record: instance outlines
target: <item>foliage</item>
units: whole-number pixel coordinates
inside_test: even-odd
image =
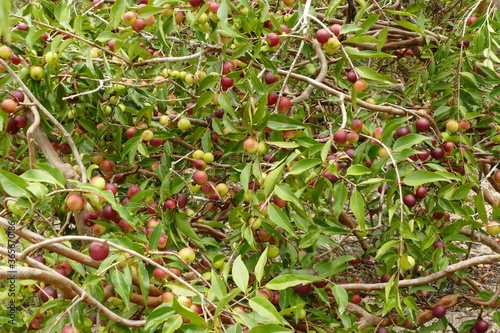
[[[256,332],[373,332],[384,326],[428,331],[445,330],[449,324],[445,317],[433,322],[432,305],[471,307],[478,320],[485,316],[491,325],[498,323],[497,292],[479,289],[473,280],[477,265],[487,267],[500,259],[493,220],[500,217],[495,191],[500,190],[499,160],[498,35],[500,15],[492,1],[435,1],[432,9],[428,1],[292,1],[274,2],[241,0],[216,2],[156,0],[136,2],[131,0],[39,1],[3,1],[0,5],[0,34],[12,53],[0,48],[0,76],[2,107],[0,114],[0,199],[5,208],[0,214],[3,263],[0,274],[5,281],[15,270],[15,283],[1,285],[2,331],[58,331],[69,325],[83,332],[193,332],[197,331]],[[91,241],[106,243],[111,250],[102,261],[88,252]],[[497,254],[471,257],[471,247],[481,242]],[[44,302],[40,295],[48,285],[57,289],[59,296]],[[471,319],[454,330],[468,332],[477,321]],[[11,303],[16,305],[14,320],[8,315]],[[360,305],[354,294],[365,298]]]

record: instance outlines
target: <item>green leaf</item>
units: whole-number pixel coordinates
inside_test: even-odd
[[[365,166],[361,165],[351,165],[347,170],[347,175],[355,176],[359,176],[363,175],[370,174],[372,173],[371,169]]]
[[[426,141],[430,142],[430,138],[426,136],[418,134],[408,134],[397,139],[393,147],[393,152],[398,152],[416,145]]]
[[[174,297],[173,301],[172,306],[176,313],[190,320],[192,324],[202,327],[206,327],[209,325],[203,319],[200,315],[186,308],[180,304],[177,300],[178,299]]]
[[[205,91],[197,100],[194,109],[196,113],[200,108],[201,108],[207,105],[213,100],[215,93],[212,91]]]
[[[239,288],[234,288],[226,295],[221,299],[217,305],[216,312],[215,310],[214,317],[217,318],[220,313],[224,308],[228,302],[232,300],[238,295],[242,292],[241,291]]]
[[[424,35],[420,28],[418,27],[414,24],[406,21],[395,21],[393,22],[403,27],[416,32],[420,34],[420,35]]]
[[[362,66],[358,66],[354,68],[356,69],[355,70],[360,77],[380,82],[386,84],[393,84],[397,83],[397,81],[390,77],[386,75],[381,74],[378,72],[368,67]]]
[[[287,215],[280,209],[275,205],[271,203],[269,203],[268,208],[269,217],[271,221],[285,230],[288,234],[294,236],[292,237],[297,237],[294,230],[292,225]]]
[[[267,141],[266,143],[269,145],[275,146],[281,148],[289,149],[293,149],[299,147],[300,147],[300,145],[294,142],[276,141]]]
[[[184,324],[182,316],[178,315],[177,316],[173,316],[168,319],[168,320],[164,322],[162,333],[172,333],[176,331]]]
[[[29,184],[22,178],[16,175],[11,173],[4,170],[0,170],[0,185],[3,189],[9,196],[16,197],[24,197],[28,198],[32,195],[28,189]]]
[[[117,28],[120,23],[121,23],[123,15],[124,14],[126,10],[127,2],[124,0],[116,0],[113,5],[111,9],[110,15],[109,28],[113,29]]]
[[[264,191],[264,195],[267,197],[273,191],[275,186],[281,179],[284,167],[285,167],[285,163],[281,163],[281,165],[277,167],[277,168],[270,172],[264,181],[264,187],[263,185]]]
[[[171,305],[167,303],[163,303],[154,309],[147,317],[147,323],[146,327],[147,329],[149,323],[155,323],[157,324],[162,323],[168,320],[171,316],[175,314],[175,312],[171,306]]]
[[[304,159],[300,160],[294,164],[290,172],[287,173],[287,177],[289,175],[297,175],[302,173],[320,164],[323,161],[319,158],[312,158],[310,159]]]
[[[130,298],[132,290],[132,283],[131,279],[130,268],[127,266],[123,272],[117,269],[113,269],[111,272],[111,280],[117,293],[125,303],[127,307],[130,302]],[[128,274],[124,273],[129,272]]]
[[[289,326],[290,325],[284,318],[280,316],[273,304],[266,299],[258,296],[253,298],[248,301],[250,307],[258,314],[263,317],[268,319],[277,324],[281,325],[285,325]]]
[[[364,230],[366,229],[365,216],[365,204],[363,196],[356,190],[352,193],[350,203],[351,209],[357,220],[361,229]]]
[[[276,324],[266,324],[262,325],[255,326],[247,333],[285,333],[294,332],[294,330],[288,329],[285,328]]]
[[[347,305],[348,301],[348,295],[346,290],[340,286],[338,285],[334,285],[331,289],[337,303],[338,307],[338,313],[343,313]]]
[[[282,290],[301,284],[305,284],[307,283],[320,281],[322,279],[316,278],[318,279],[312,279],[307,277],[290,274],[284,274],[278,276],[274,278],[265,285],[266,288],[272,290]]]
[[[5,1],[0,1],[0,36],[5,36],[5,38],[6,42],[10,43],[10,38],[11,32],[9,24],[10,20],[9,18],[9,14],[11,10],[12,4],[12,0],[3,0]]]
[[[64,187],[64,184],[59,182],[60,181],[47,172],[43,170],[35,169],[30,169],[21,175],[22,178],[29,181],[40,182],[42,182],[52,184],[62,188]]]
[[[274,130],[279,130],[302,129],[306,128],[307,125],[297,120],[291,118],[284,115],[278,114],[272,114],[269,118],[267,125],[270,128]]]
[[[428,183],[434,183],[440,181],[444,181],[448,182],[452,180],[457,180],[457,178],[454,174],[447,172],[442,171],[438,171],[432,172],[424,170],[418,170],[411,173],[404,178],[404,183],[409,186],[417,186]]]
[[[265,269],[265,267],[267,263],[267,255],[268,249],[266,246],[266,248],[259,258],[259,259],[255,267],[255,276],[256,280],[260,283],[263,277]]]
[[[380,42],[378,39],[368,35],[364,35],[362,36],[355,36],[347,39],[342,43],[372,43],[379,44]]]
[[[238,288],[245,293],[248,287],[249,277],[249,273],[244,263],[241,258],[241,254],[234,260],[232,268],[232,274],[233,280]]]
[[[302,207],[302,204],[296,196],[291,192],[290,185],[286,183],[282,183],[275,186],[274,191],[277,196],[284,200],[291,202],[297,206],[298,207]]]
[[[479,191],[474,197],[475,204],[478,214],[479,217],[483,223],[483,224],[487,224],[488,222],[488,217],[485,205],[482,191]]]
[[[386,242],[379,248],[379,249],[376,255],[375,260],[379,258],[380,256],[386,252],[391,248],[392,248],[398,244],[399,244],[399,240],[390,240]]]

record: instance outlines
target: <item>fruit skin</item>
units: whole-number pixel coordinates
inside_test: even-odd
[[[489,328],[489,323],[484,320],[478,320],[475,325],[475,328],[478,333],[485,333]]]
[[[496,236],[499,234],[500,234],[500,223],[499,223],[495,221],[490,221],[487,226],[486,229],[486,230],[489,235]]]
[[[276,258],[279,254],[279,249],[276,245],[272,244],[274,245],[269,245],[268,250],[268,257],[271,258]]]
[[[17,104],[13,99],[6,99],[2,101],[1,106],[2,111],[11,114],[16,112]]]
[[[61,333],[80,333],[80,330],[78,328],[71,326],[65,326],[61,331]]]
[[[257,152],[258,148],[258,144],[256,140],[252,138],[247,138],[243,143],[243,149],[249,154],[254,154]]]
[[[195,261],[196,255],[193,249],[186,247],[183,248],[178,251],[179,258],[180,256],[185,262],[189,264]]]
[[[325,52],[331,55],[336,53],[340,48],[340,43],[336,37],[330,37],[326,43],[324,44],[323,45]]]
[[[411,270],[415,265],[415,259],[411,256],[406,253],[404,253],[401,258],[401,263],[400,261],[401,267],[401,269],[406,270],[404,271]]]
[[[4,45],[0,47],[0,58],[1,58],[5,60],[9,59],[12,55],[13,53],[10,47]]]
[[[38,81],[42,80],[44,73],[43,68],[42,68],[38,66],[33,66],[30,70],[30,75],[32,79]]]
[[[420,132],[425,132],[429,130],[430,128],[430,122],[428,119],[424,118],[420,118],[416,121],[415,126],[417,131]]]
[[[442,305],[437,305],[432,308],[433,315],[437,318],[441,318],[445,316],[446,314],[446,308]]]
[[[411,194],[408,194],[403,197],[403,202],[406,206],[410,208],[414,207],[417,203],[417,199],[416,199],[415,195]]]
[[[202,171],[196,171],[193,176],[193,182],[197,185],[202,185],[206,184],[208,180],[208,176],[206,172]]]
[[[47,286],[41,290],[39,295],[40,299],[42,302],[46,302],[50,300],[50,298],[57,298],[58,296],[57,291],[53,288],[49,286]]]
[[[189,129],[191,127],[191,123],[189,119],[183,118],[179,120],[177,126],[181,131],[185,131]]]
[[[279,44],[279,36],[275,33],[271,32],[266,36],[266,40],[269,46],[272,47],[273,47]]]
[[[358,93],[361,93],[367,90],[368,86],[367,82],[365,80],[361,79],[360,79],[356,81],[353,86],[354,90]]]
[[[278,112],[283,113],[289,111],[292,105],[291,101],[288,97],[284,96],[283,96],[279,98],[278,105]]]
[[[327,42],[328,41],[330,37],[330,33],[325,29],[319,29],[316,33],[316,39],[317,39],[319,43],[323,44]]]
[[[103,260],[107,258],[110,252],[109,247],[107,244],[103,244],[99,242],[92,242],[89,247],[89,254],[92,259],[99,261]]]
[[[66,204],[69,209],[73,211],[79,211],[84,208],[85,201],[83,197],[80,194],[76,193],[71,193],[66,199]]]

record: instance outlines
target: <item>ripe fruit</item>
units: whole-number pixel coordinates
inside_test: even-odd
[[[258,144],[256,140],[252,138],[247,138],[243,143],[243,149],[249,154],[253,154],[257,152],[258,148]]]
[[[305,295],[310,293],[312,289],[312,284],[308,283],[310,284],[300,284],[293,287],[293,289],[297,294],[301,295]]]
[[[272,33],[268,33],[267,37],[266,35],[266,40],[269,46],[272,47],[273,47],[279,44],[279,37],[276,33],[270,32]]]
[[[352,70],[347,73],[347,80],[352,83],[355,83],[358,79],[357,73],[353,70]]]
[[[437,318],[441,318],[445,316],[446,314],[446,308],[442,305],[437,305],[432,308],[433,315]]]
[[[99,168],[104,172],[108,172],[113,171],[115,165],[114,162],[113,162],[109,160],[105,159],[100,163]]]
[[[440,248],[444,248],[445,244],[443,241],[439,240],[437,242],[436,240],[433,244],[433,246],[435,249]]]
[[[397,129],[395,133],[396,137],[400,137],[405,136],[411,133],[410,129],[407,127],[402,126]]]
[[[103,260],[107,258],[110,252],[109,247],[107,244],[103,244],[99,242],[92,242],[89,247],[89,254],[92,259],[99,261]]]
[[[441,147],[437,147],[433,149],[432,149],[430,153],[431,156],[435,159],[442,159],[444,155],[444,151]]]
[[[406,206],[410,208],[414,207],[417,203],[417,199],[416,199],[415,195],[411,194],[408,194],[403,197],[403,202]]]
[[[279,207],[279,208],[283,208],[287,205],[288,201],[285,200],[276,195],[275,195],[273,199],[273,203]]]
[[[10,47],[4,45],[0,47],[0,58],[1,58],[5,60],[9,59],[12,55],[13,53]]]
[[[386,273],[385,273],[381,276],[380,280],[382,283],[386,283],[387,282],[391,279],[391,275]]]
[[[340,32],[340,30],[342,26],[338,24],[334,24],[330,27],[330,31],[336,36],[339,36]]]
[[[488,330],[489,326],[488,322],[487,322],[483,320],[478,320],[475,325],[476,331],[479,333],[484,333]]]
[[[38,81],[42,79],[44,74],[44,69],[38,66],[32,66],[30,70],[30,75],[33,80],[37,80]]]
[[[169,275],[160,268],[156,267],[153,271],[153,278],[157,280],[157,281],[161,281],[165,280],[168,276]]]
[[[345,131],[341,130],[336,130],[338,131],[334,132],[333,138],[335,143],[342,145],[346,144],[347,140],[347,134]]]
[[[351,299],[352,303],[357,304],[361,303],[362,299],[360,295],[356,294],[354,295],[353,295]]]
[[[278,112],[283,113],[289,111],[292,105],[291,101],[288,97],[284,96],[283,96],[279,98],[278,107]]]
[[[330,37],[330,33],[328,30],[324,29],[319,29],[316,33],[316,39],[317,39],[319,43],[323,44],[327,42],[328,41]]]
[[[80,330],[78,328],[68,325],[66,327],[65,325],[61,331],[61,333],[80,333]]]
[[[66,199],[66,204],[69,209],[73,211],[79,211],[84,208],[85,201],[83,197],[78,193],[71,193]]]
[[[189,119],[185,118],[183,118],[179,120],[177,126],[181,131],[185,131],[189,129],[191,127],[191,123]]]
[[[282,131],[283,137],[287,139],[291,139],[295,138],[298,132],[298,130],[297,129],[294,129],[290,130],[284,130]]]
[[[354,119],[351,124],[350,127],[354,132],[358,132],[362,130],[364,125],[362,121],[359,119]]]
[[[137,32],[143,31],[146,26],[147,25],[145,20],[139,17],[138,17],[134,23],[132,25],[132,29]]]
[[[473,24],[477,19],[477,17],[475,16],[470,16],[467,20],[467,25],[469,25],[469,26]]]
[[[267,72],[264,77],[264,79],[267,84],[271,84],[276,82],[279,81],[279,78],[275,77],[272,73],[273,72]]]
[[[14,90],[10,92],[8,98],[11,99],[15,100],[16,102],[20,103],[24,102],[25,98],[24,93],[18,90]]]
[[[426,187],[422,186],[420,186],[416,189],[415,193],[415,197],[418,199],[422,199],[427,195],[427,191]]]
[[[223,76],[222,78],[221,76],[221,88],[224,90],[226,90],[232,87],[234,83],[234,79],[232,78],[227,77]]]
[[[193,182],[198,185],[204,185],[208,180],[208,176],[206,172],[202,171],[196,171],[193,176]]]
[[[57,291],[53,288],[49,286],[47,286],[41,290],[39,295],[40,299],[42,302],[46,302],[50,300],[51,298],[55,298],[54,299],[58,297]]]
[[[6,99],[2,101],[1,106],[2,111],[11,114],[16,112],[17,104],[13,99]]]
[[[130,128],[128,128],[125,132],[125,136],[129,139],[133,137],[137,131],[138,130],[132,127]]]
[[[389,331],[386,327],[380,326],[375,333],[389,333]]]
[[[118,215],[118,213],[112,208],[111,204],[107,204],[102,207],[102,216],[107,219],[112,220],[114,220]]]
[[[368,85],[366,81],[362,79],[358,79],[354,84],[353,86],[354,90],[358,93],[361,93],[367,90],[368,86]]]
[[[424,118],[420,118],[416,121],[415,126],[417,131],[420,132],[425,132],[429,130],[430,126],[430,122],[428,119]]]

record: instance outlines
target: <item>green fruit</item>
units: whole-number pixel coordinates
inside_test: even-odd
[[[415,262],[416,263],[414,258],[406,253],[404,253],[401,258],[400,264],[402,269],[406,271],[406,270],[410,270],[415,266]]]
[[[214,156],[212,153],[204,153],[204,155],[202,157],[204,161],[208,164],[214,163],[213,162],[215,157]]]
[[[205,153],[204,154],[203,150],[197,150],[192,153],[192,158],[198,160],[198,159],[202,159]]]
[[[58,54],[54,52],[48,52],[45,56],[45,60],[49,65],[53,65],[57,64],[58,60]]]
[[[279,254],[279,250],[278,246],[274,245],[269,245],[268,250],[268,257],[271,258],[276,258]]]
[[[308,76],[311,76],[316,74],[316,66],[314,64],[310,63],[306,65],[306,72]]]
[[[38,81],[42,80],[44,73],[44,69],[38,66],[32,66],[30,70],[30,75],[32,79]]]
[[[181,131],[185,131],[189,129],[191,127],[191,123],[189,119],[184,118],[179,120],[177,126]]]

